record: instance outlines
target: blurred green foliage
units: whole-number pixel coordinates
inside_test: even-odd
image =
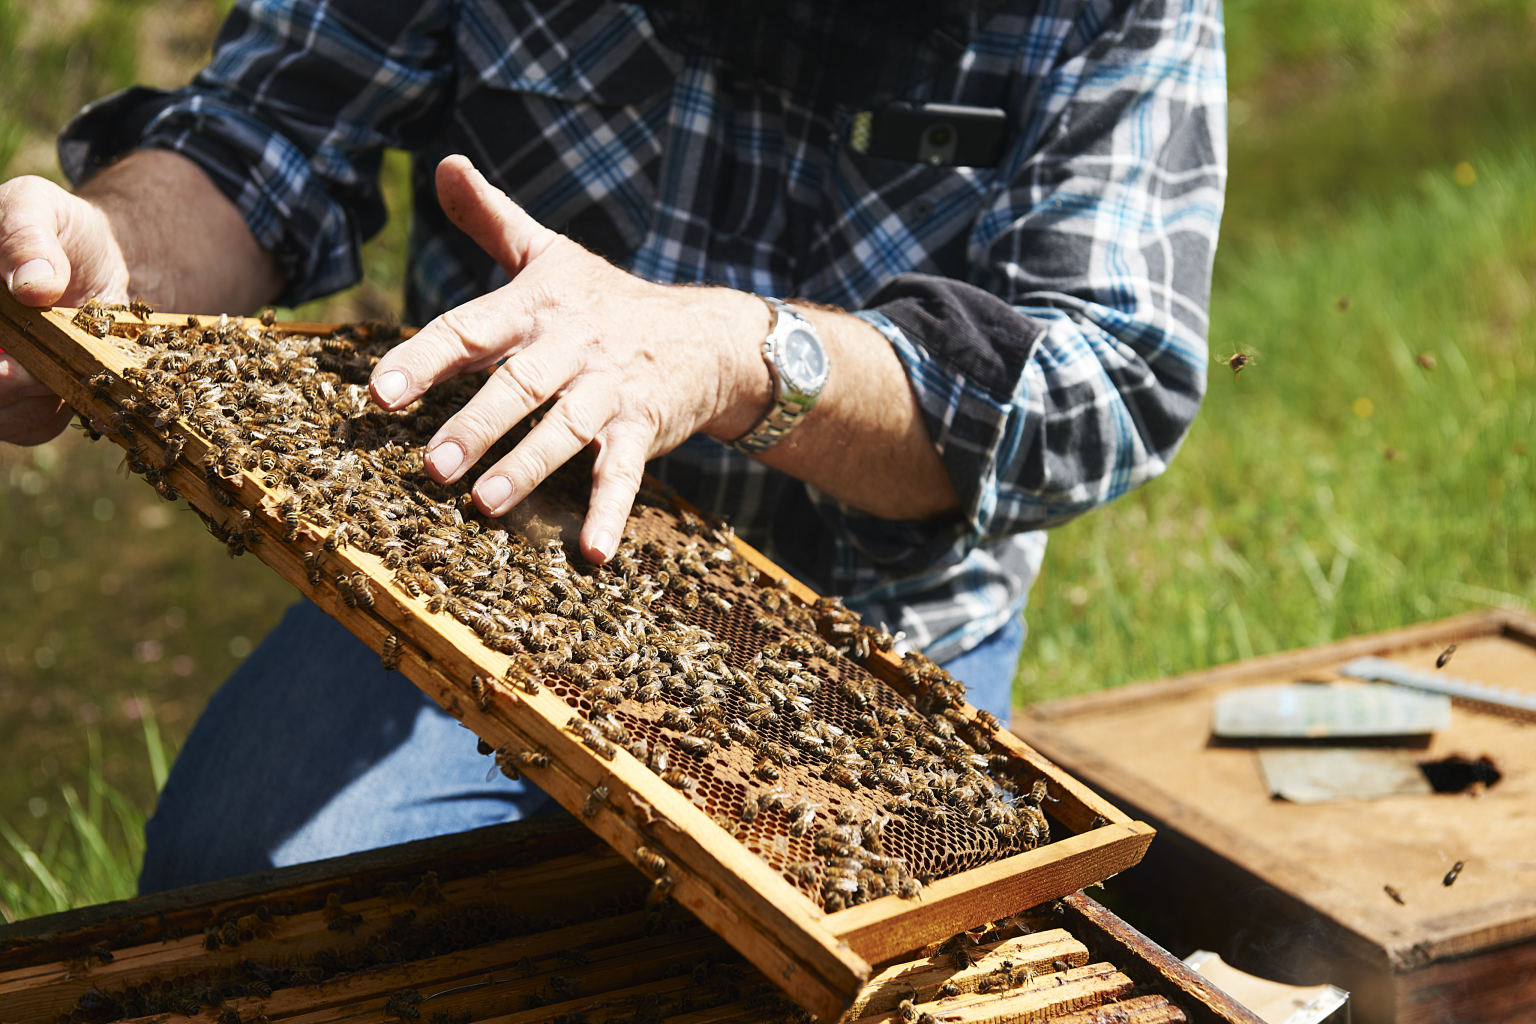
[[[1231,89],[1231,178],[1213,296],[1212,353],[1256,356],[1237,380],[1216,360],[1207,404],[1173,469],[1147,487],[1056,532],[1032,599],[1018,691],[1023,700],[1073,693],[1494,603],[1536,604],[1536,505],[1532,499],[1533,285],[1536,251],[1536,0],[1239,0],[1226,8]],[[153,804],[167,751],[176,748],[209,694],[294,599],[291,588],[249,557],[231,563],[191,515],[160,504],[151,490],[117,472],[120,452],[72,433],[41,449],[0,448],[0,564],[11,570],[0,606],[0,916],[26,915],[129,894],[141,850],[140,815]],[[0,0],[0,176],[32,172],[60,180],[51,139],[78,106],[136,81],[173,88],[195,73],[231,0]],[[290,312],[301,319],[345,320],[398,315],[406,249],[409,169],[405,154],[388,153],[381,183],[394,218],[365,248],[365,279],[349,291]],[[1465,160],[1477,180],[1456,185],[1452,169]]]

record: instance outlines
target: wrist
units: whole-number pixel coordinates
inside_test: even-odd
[[[771,318],[767,305],[757,295],[729,288],[711,288],[709,297],[715,314],[711,327],[720,370],[713,412],[699,429],[702,433],[722,441],[732,440],[752,430],[772,406],[775,395],[774,381],[762,356],[763,341],[769,333]]]

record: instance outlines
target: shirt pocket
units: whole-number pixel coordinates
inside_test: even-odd
[[[620,263],[644,238],[654,209],[668,98],[681,64],[676,56],[658,44],[639,6],[591,0],[557,5],[518,0],[477,0],[465,4],[455,28],[459,62],[457,100],[448,140],[539,221]]]

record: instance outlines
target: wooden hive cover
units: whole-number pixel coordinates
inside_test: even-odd
[[[429,595],[410,593],[378,555],[354,546],[321,544],[337,527],[287,521],[284,490],[271,490],[255,467],[238,465],[169,400],[152,417],[125,373],[140,365],[144,352],[135,340],[150,325],[187,326],[188,317],[152,314],[102,326],[99,338],[75,325],[76,310],[31,310],[0,293],[0,345],[130,452],[130,466],[166,468],[163,480],[200,511],[218,533],[242,537],[230,550],[249,549],[376,651],[388,649],[403,674],[505,757],[548,756],[519,764],[533,780],[808,1009],[829,1020],[848,1006],[876,963],[1117,873],[1139,861],[1153,835],[1007,732],[989,736],[991,751],[1007,761],[1001,772],[1028,789],[1042,779],[1053,799],[1050,815],[1074,834],[1030,850],[1012,838],[991,841],[993,854],[956,861],[950,849],[924,849],[977,831],[963,819],[913,824],[897,814],[887,832],[911,862],[924,859],[935,879],[916,900],[885,896],[831,913],[809,897],[789,866],[809,850],[811,839],[784,829],[782,810],[738,829],[732,816],[757,789],[739,752],[716,750],[687,765],[699,784],[676,789],[629,751],[595,738],[584,720],[593,705],[560,669],[513,669],[513,655],[490,649],[463,620],[430,612]],[[783,629],[766,622],[771,587],[808,607],[816,596],[733,536],[728,554],[700,577],[730,601],[717,607],[701,602],[686,617],[732,643],[731,658],[741,662]],[[928,698],[900,659],[876,650],[858,662],[830,654],[817,664],[832,685],[816,690],[817,715],[831,715],[836,693],[863,687],[882,708]],[[628,529],[637,541],[687,539],[679,507],[653,490],[632,515]],[[220,323],[258,344],[328,334],[336,325],[276,324],[225,318]],[[822,807],[854,797],[798,768],[786,768]],[[621,705],[628,728],[657,742],[665,731],[651,709]],[[757,587],[720,568],[738,560],[761,571]],[[366,392],[355,379],[348,386],[358,416],[366,409]],[[953,708],[968,729],[981,728],[974,707]],[[186,437],[184,446],[166,455],[172,430]],[[342,581],[355,577],[372,581],[360,590]],[[815,628],[836,629],[831,619],[820,617]]]
[[[1140,867],[1124,884],[1142,892],[1188,884],[1175,900],[1156,900],[1161,911],[1177,901],[1188,940],[1213,945],[1241,930],[1269,927],[1264,939],[1241,939],[1252,949],[1274,942],[1249,969],[1279,973],[1301,984],[1329,981],[1355,991],[1356,1021],[1536,1020],[1536,722],[1532,716],[1456,699],[1450,726],[1413,755],[1420,762],[1488,756],[1503,776],[1494,786],[1459,792],[1300,804],[1271,798],[1252,747],[1211,742],[1212,707],[1217,695],[1241,687],[1342,679],[1337,668],[1352,659],[1372,654],[1431,674],[1448,643],[1459,647],[1441,672],[1536,696],[1536,617],[1513,610],[1479,613],[1031,707],[1014,726],[1035,747],[1172,833],[1172,849],[1187,851],[1182,862],[1153,858],[1165,872],[1152,879]],[[1449,887],[1443,879],[1458,860],[1465,866]]]

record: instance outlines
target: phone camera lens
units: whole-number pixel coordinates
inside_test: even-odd
[[[947,126],[942,125],[931,128],[928,134],[928,144],[936,148],[946,146],[950,143],[952,136],[952,130]]]

